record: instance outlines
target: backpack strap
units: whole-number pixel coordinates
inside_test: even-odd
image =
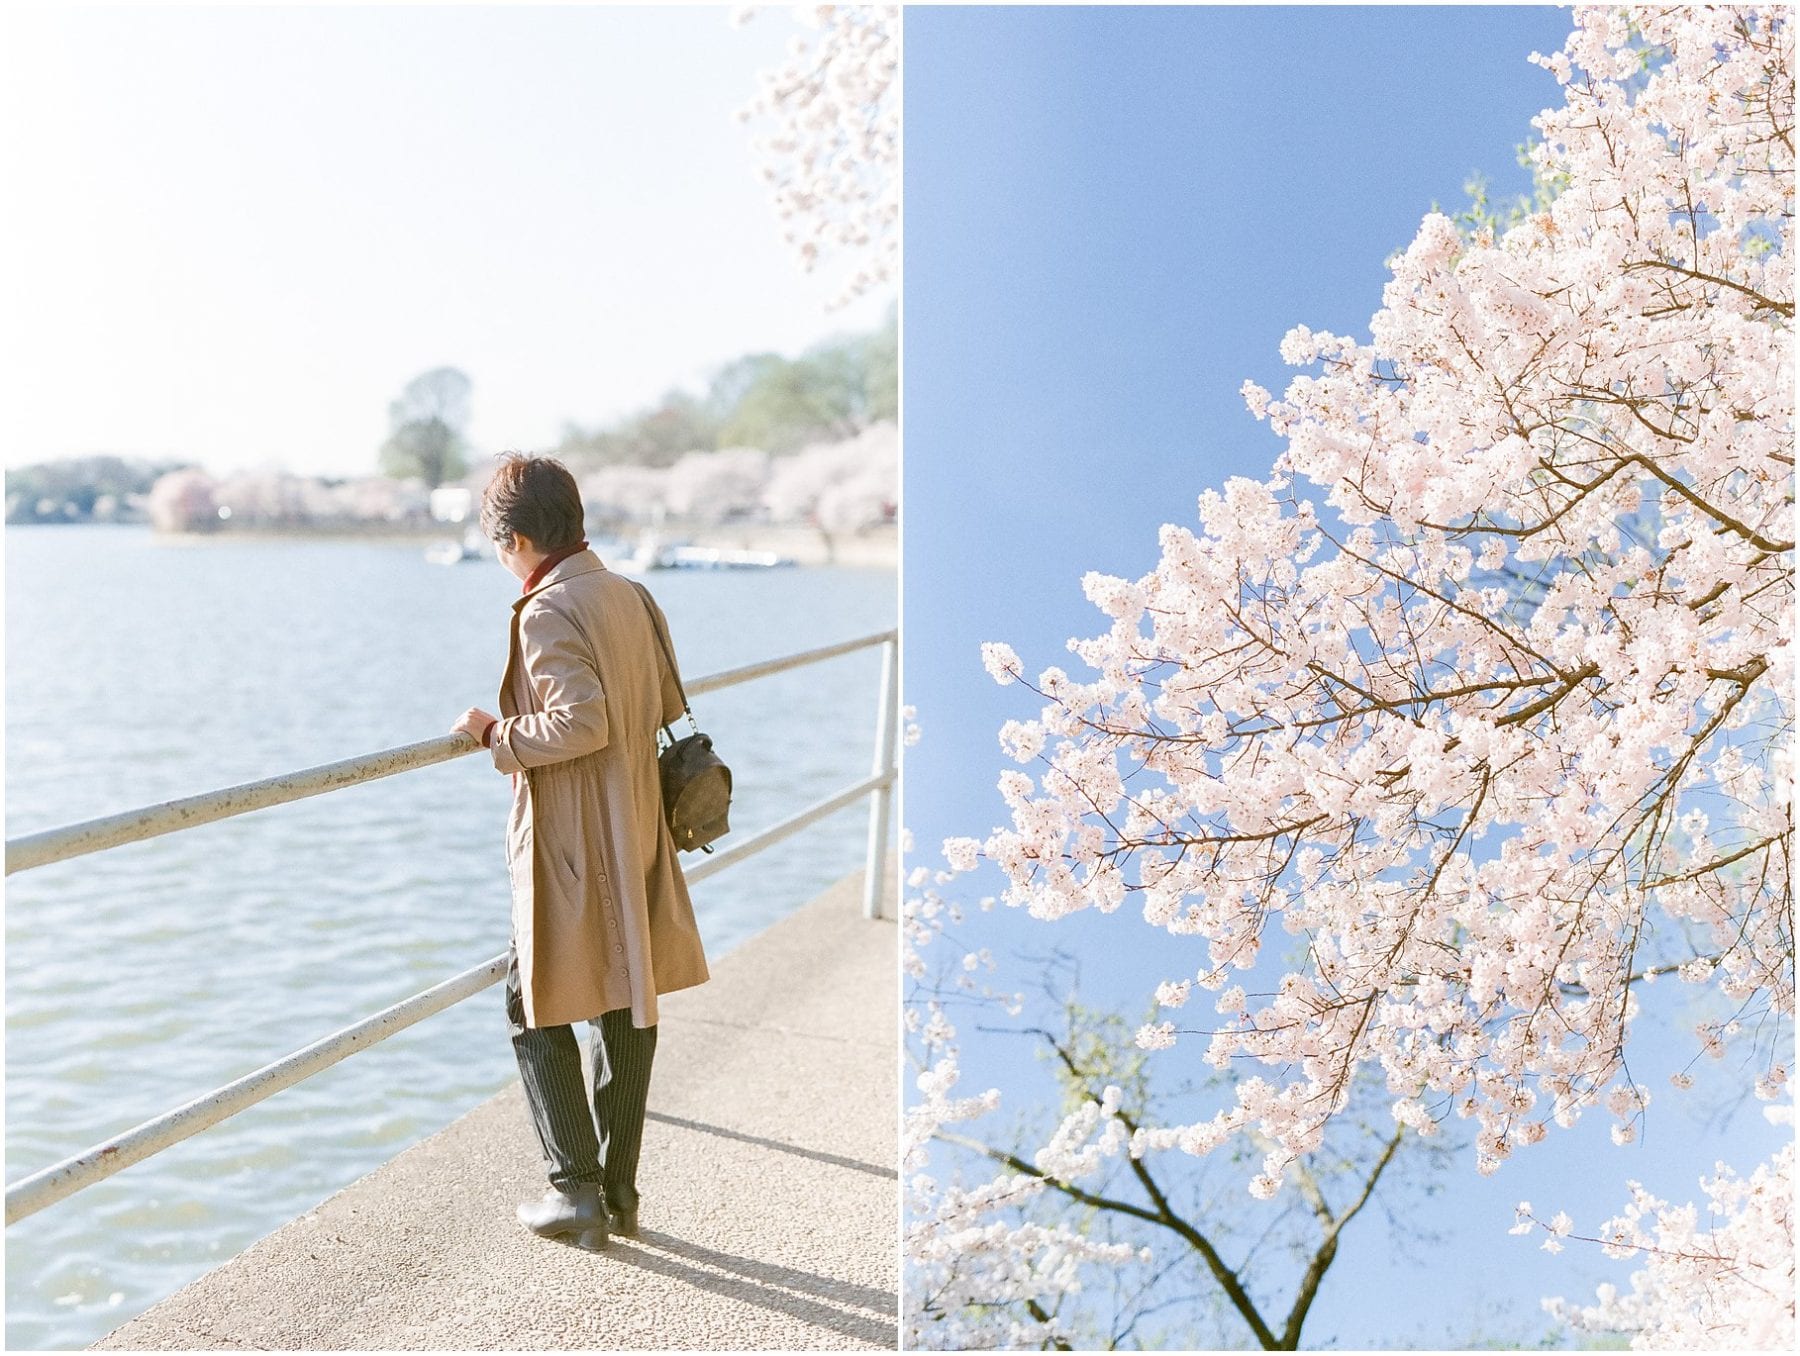
[[[658,615],[647,587],[637,580],[628,580],[638,592],[645,606],[646,611],[681,699],[683,709],[696,733],[700,733],[691,709],[669,639]],[[662,728],[668,733],[672,743],[674,736],[668,725],[664,724]]]

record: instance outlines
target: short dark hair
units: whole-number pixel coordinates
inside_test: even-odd
[[[491,539],[511,541],[520,534],[530,539],[538,550],[548,553],[575,545],[584,535],[584,514],[577,483],[565,466],[554,458],[508,452],[498,456],[499,465],[483,494],[480,519],[483,532]]]

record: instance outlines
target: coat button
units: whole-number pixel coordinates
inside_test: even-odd
[[[621,944],[615,944],[614,949],[615,953],[622,954],[623,948]]]

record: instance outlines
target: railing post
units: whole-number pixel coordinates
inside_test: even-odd
[[[890,830],[890,813],[894,783],[897,724],[898,645],[896,638],[888,638],[882,646],[883,661],[872,774],[886,778],[872,793],[865,871],[863,913],[869,919],[878,918],[885,884]]]

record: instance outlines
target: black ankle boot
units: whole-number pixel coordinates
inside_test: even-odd
[[[522,1203],[517,1209],[517,1218],[534,1233],[547,1238],[570,1237],[580,1248],[595,1249],[606,1247],[608,1237],[608,1216],[599,1185],[577,1184],[566,1189],[551,1187],[540,1200]]]
[[[605,1191],[606,1205],[612,1219],[612,1231],[622,1236],[638,1237],[638,1215],[639,1197],[635,1188],[630,1186],[608,1186]]]

